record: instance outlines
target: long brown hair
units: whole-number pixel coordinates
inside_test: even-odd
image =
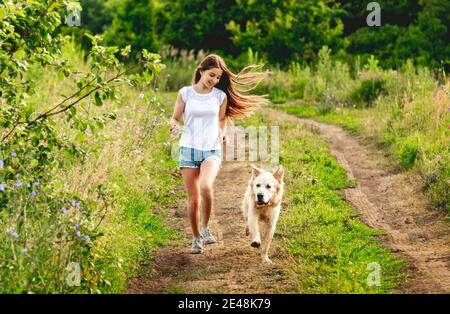
[[[205,71],[212,68],[219,68],[224,72],[215,87],[225,92],[227,96],[227,105],[226,114],[228,122],[232,125],[234,125],[234,119],[244,117],[252,114],[254,109],[264,104],[268,104],[269,100],[264,96],[242,94],[252,90],[265,78],[272,73],[268,71],[264,72],[259,72],[251,71],[261,67],[261,65],[249,65],[244,67],[237,75],[230,71],[222,58],[215,54],[210,54],[204,58],[196,69],[193,76],[192,84],[196,84],[201,78],[200,70]]]

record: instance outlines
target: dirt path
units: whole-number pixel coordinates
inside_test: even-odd
[[[301,119],[273,109],[266,110],[273,115],[282,115],[283,119],[300,122],[318,129],[322,138],[329,144],[332,154],[346,170],[349,178],[354,178],[358,181],[355,188],[346,189],[345,193],[346,197],[360,213],[362,221],[371,227],[385,230],[388,236],[385,244],[396,252],[400,252],[409,260],[411,267],[410,271],[415,277],[400,289],[406,293],[435,293],[450,292],[450,222],[444,220],[445,213],[430,209],[429,204],[420,190],[420,179],[402,174],[391,166],[381,152],[369,143],[361,144],[363,140],[351,135],[338,126],[320,123],[307,119]]]
[[[357,187],[346,189],[345,195],[361,215],[361,220],[371,227],[385,230],[387,234],[384,244],[410,261],[410,266],[408,272],[414,276],[400,291],[408,293],[425,293],[450,292],[450,223],[442,220],[444,213],[430,210],[427,201],[420,191],[419,180],[401,173],[388,164],[382,153],[369,144],[361,144],[362,140],[348,134],[339,127],[299,118],[266,107],[265,112],[290,120],[306,124],[319,130],[322,138],[330,144],[331,152],[346,169],[349,177],[357,179]],[[190,229],[186,214],[185,200],[169,212],[166,221],[167,225],[185,232],[184,240],[176,247],[168,247],[160,250],[151,264],[143,269],[146,274],[130,279],[127,293],[289,293],[296,289],[287,264],[289,260],[277,246],[277,239],[272,243],[271,256],[274,264],[270,266],[260,266],[258,251],[250,247],[249,239],[244,236],[244,224],[241,213],[241,200],[251,173],[249,161],[224,161],[223,166],[214,184],[214,207],[210,226],[219,242],[206,247],[204,254],[198,255],[190,255]]]
[[[245,225],[242,217],[241,204],[246,187],[251,175],[251,167],[249,161],[223,161],[223,167],[220,171],[214,183],[214,206],[210,221],[210,228],[218,241],[218,243],[206,246],[203,254],[190,254],[191,233],[186,214],[187,208],[185,201],[181,203],[168,214],[166,225],[185,232],[185,240],[177,247],[169,247],[161,249],[157,254],[153,263],[147,267],[148,274],[131,279],[127,292],[133,293],[288,293],[292,291],[294,283],[290,279],[289,271],[283,253],[277,246],[277,240],[273,241],[270,257],[274,263],[268,266],[261,265],[258,251],[250,246],[250,240],[245,235]],[[182,185],[178,189],[185,189]]]

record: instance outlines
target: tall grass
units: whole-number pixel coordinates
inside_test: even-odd
[[[450,85],[445,74],[438,76],[429,69],[415,66],[408,60],[398,71],[379,69],[373,58],[361,69],[354,65],[354,73],[338,61],[332,61],[327,50],[322,49],[318,62],[313,71],[309,66],[297,69],[296,74],[290,71],[285,72],[281,71],[275,75],[281,81],[284,76],[284,84],[276,84],[276,79],[263,84],[261,91],[274,95],[281,94],[277,90],[285,90],[283,102],[291,102],[290,106],[283,106],[284,109],[301,116],[318,118],[323,121],[339,124],[353,132],[357,132],[383,145],[405,170],[418,171],[423,181],[423,187],[428,193],[434,206],[438,208],[444,208],[450,211],[450,147],[449,132],[450,116],[448,108],[450,96],[444,92]],[[299,79],[296,75],[307,75],[306,86],[300,90],[315,91],[309,94],[293,92]],[[274,102],[279,100],[275,97]]]
[[[191,84],[191,81],[196,68],[200,63],[202,59],[206,56],[206,52],[202,50],[195,54],[193,50],[187,51],[189,50],[178,49],[170,46],[163,49],[160,54],[167,69],[163,72],[157,80],[158,88],[162,91],[177,91],[182,87]]]

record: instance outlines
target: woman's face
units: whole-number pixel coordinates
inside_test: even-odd
[[[216,85],[218,84],[223,73],[223,71],[219,68],[212,68],[204,71],[200,70],[201,77],[201,81],[206,87],[211,88]]]

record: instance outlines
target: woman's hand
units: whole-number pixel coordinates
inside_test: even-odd
[[[171,135],[176,136],[179,132],[179,128],[180,130],[179,124],[173,123],[171,129],[170,127],[170,131]]]

